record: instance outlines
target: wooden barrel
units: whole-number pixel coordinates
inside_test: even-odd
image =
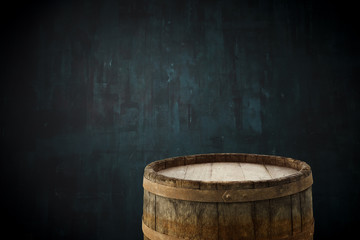
[[[221,153],[222,154],[206,154],[177,157],[156,161],[146,166],[143,179],[144,195],[142,226],[145,240],[191,240],[281,240],[306,240],[313,239],[314,225],[312,202],[312,191],[311,187],[313,182],[311,168],[304,162],[284,157],[266,155]]]

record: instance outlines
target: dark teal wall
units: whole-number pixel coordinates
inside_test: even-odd
[[[358,219],[359,205],[359,93],[358,84],[360,64],[354,11],[351,6],[340,6],[329,2],[260,0],[246,1],[98,1],[79,1],[28,3],[17,3],[7,8],[9,17],[2,17],[2,78],[1,119],[2,153],[1,170],[3,213],[7,220],[4,228],[13,234],[41,239],[141,239],[142,189],[142,174],[146,164],[165,157],[210,152],[244,152],[282,155],[307,161],[312,167],[314,177],[313,198],[316,223],[315,240],[338,235],[350,230]]]

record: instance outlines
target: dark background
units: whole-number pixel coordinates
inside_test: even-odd
[[[357,82],[360,74],[359,44],[356,6],[346,2],[263,0],[235,1],[164,1],[158,0],[100,1],[19,1],[2,6],[1,23],[1,190],[1,232],[30,239],[142,239],[141,226],[142,202],[142,174],[146,164],[165,157],[210,152],[243,152],[282,155],[303,160],[311,165],[314,177],[313,194],[315,225],[315,239],[344,238],[344,234],[356,234],[359,211],[359,148],[360,95]]]

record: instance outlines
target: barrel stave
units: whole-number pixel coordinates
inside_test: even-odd
[[[186,201],[166,198],[157,195],[156,200],[156,231],[168,235],[177,237],[183,239],[201,240],[202,239],[217,240],[218,225],[217,222],[217,212],[216,203],[206,203]]]

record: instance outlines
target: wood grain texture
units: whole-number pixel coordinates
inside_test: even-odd
[[[291,202],[290,197],[281,197],[283,198],[271,199],[270,202],[270,233],[271,237],[288,237],[292,235],[292,228],[291,207]]]
[[[285,167],[273,165],[265,165],[266,168],[272,179],[288,176],[294,174],[298,172],[297,170],[289,167]]]
[[[291,206],[292,215],[292,228],[293,234],[296,234],[301,232],[302,228],[302,220],[300,198],[300,193],[298,193],[291,196],[291,201],[292,207]]]
[[[255,181],[262,180],[267,180],[272,178],[266,169],[263,164],[249,163],[240,163],[240,165],[243,171],[245,178],[245,180]]]
[[[216,203],[203,203],[186,201],[170,199],[158,196],[156,199],[156,231],[172,236],[176,236],[180,238],[187,238],[196,240],[205,239],[213,240],[217,239],[218,226],[217,219],[218,217]]]
[[[219,226],[219,237],[216,239],[242,239],[247,240],[254,239],[254,228],[252,216],[252,202],[246,203],[218,203],[218,208],[219,216],[218,220]]]
[[[240,181],[249,180],[253,181],[273,179],[288,176],[299,172],[293,168],[271,165],[266,165],[254,163],[247,163],[225,162],[215,162],[213,163],[202,163],[180,166],[173,167],[164,169],[159,171],[158,173],[165,176],[179,179],[190,180],[211,181],[215,181],[219,182],[224,181]]]
[[[258,239],[269,239],[270,237],[270,201],[268,200],[264,200],[262,201],[258,201],[254,203],[254,211],[255,213],[254,218],[255,238]]]
[[[311,187],[306,190],[300,193],[301,210],[301,214],[302,230],[306,229],[307,227],[313,223],[313,216],[312,197],[312,189]]]
[[[156,195],[145,190],[144,191],[143,210],[143,220],[146,225],[151,228],[155,229],[155,218],[156,214],[155,201]]]

